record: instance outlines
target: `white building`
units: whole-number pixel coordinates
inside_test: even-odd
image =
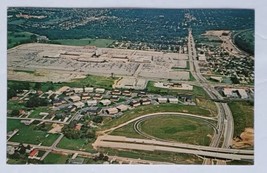
[[[169,98],[168,101],[169,99],[169,103],[173,103],[177,104],[178,102],[178,98]]]
[[[72,100],[72,102],[76,102],[81,100],[81,98],[79,96],[75,95],[74,96],[70,96],[70,100]]]
[[[233,92],[231,91],[234,91],[230,88],[225,88],[224,87],[223,92],[226,97],[232,97],[233,96]]]
[[[128,110],[129,107],[126,105],[120,105],[116,107],[118,110],[122,112]]]
[[[110,108],[106,110],[107,113],[112,115],[113,114],[119,113],[117,112],[120,111],[116,108]]]
[[[74,105],[75,106],[78,108],[83,108],[84,107],[84,103],[79,101],[80,102],[75,102]]]
[[[96,106],[97,104],[97,100],[88,100],[87,103],[88,106]]]
[[[95,91],[97,93],[104,93],[105,91],[105,89],[101,88],[96,88]]]
[[[83,92],[83,88],[73,88],[74,92],[77,93],[82,93]]]
[[[84,90],[85,92],[89,92],[90,93],[94,92],[94,88],[90,87],[85,87]]]
[[[243,89],[239,89],[237,90],[239,95],[241,98],[242,99],[247,99],[248,97],[248,96],[247,92]]]
[[[111,104],[111,101],[107,99],[103,100],[102,100],[99,102],[105,106],[107,106]]]
[[[157,99],[159,103],[167,103],[167,98],[159,98]]]

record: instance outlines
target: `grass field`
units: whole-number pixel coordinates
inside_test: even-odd
[[[70,157],[66,155],[62,155],[53,153],[49,153],[45,158],[43,161],[44,161],[44,164],[65,164],[67,160],[67,159]]]
[[[199,145],[204,145],[208,146],[210,142],[210,138],[206,135],[213,135],[214,132],[213,129],[204,122],[192,118],[184,117],[180,117],[168,115],[157,117],[151,118],[146,120],[141,123],[141,130],[146,133],[152,136],[154,136],[161,139],[170,140],[179,142],[184,143]]]
[[[199,106],[199,107],[210,111],[210,112],[213,116],[217,116],[218,112],[216,105],[213,101],[206,99],[201,98],[197,98],[196,101],[197,106]]]
[[[15,142],[31,144],[37,144],[42,143],[42,145],[47,146],[48,146],[52,145],[55,140],[60,136],[56,134],[48,134],[50,135],[46,137],[47,133],[43,131],[35,130],[34,129],[34,125],[27,126],[21,123],[20,124],[20,120],[7,120],[7,131],[16,130],[14,129],[19,129],[19,132],[14,136],[10,139],[10,141]]]
[[[7,103],[7,109],[10,110],[14,110],[25,109],[25,107],[24,103],[19,103],[19,101],[15,100],[9,100]]]
[[[142,151],[130,150],[132,151],[124,150],[118,150],[106,148],[101,148],[100,151],[104,153],[108,153],[110,155],[114,155],[122,157],[127,157],[137,159],[149,160],[162,162],[166,162],[180,164],[201,164],[203,160],[198,157],[194,155],[178,153],[164,152],[156,151],[152,152],[146,151]]]
[[[22,41],[26,41],[30,40],[31,35],[33,35],[32,33],[26,32],[8,32],[8,45],[7,43],[8,49],[16,46],[17,45],[21,44]]]
[[[245,128],[250,127],[254,128],[254,107],[249,103],[245,101],[233,101],[229,103],[230,110],[231,109],[234,120],[234,136],[238,136],[239,135],[243,132]]]
[[[116,118],[115,119],[107,118],[104,119],[104,124],[102,127],[102,129],[107,129],[114,126],[121,124],[139,116],[151,113],[160,112],[180,112],[189,113],[206,116],[210,116],[210,112],[208,110],[202,109],[196,106],[186,105],[180,106],[182,105],[166,104],[163,104],[159,105],[152,105],[142,106],[135,108],[136,109],[126,111],[122,117]]]
[[[114,42],[114,40],[108,39],[95,39],[86,38],[82,39],[68,39],[56,40],[52,40],[60,43],[63,45],[67,45],[82,46],[89,45],[93,46],[106,48],[107,47]]]
[[[129,124],[118,129],[117,129],[111,133],[111,135],[124,136],[126,136],[132,138],[145,138],[134,131],[134,123],[131,123]]]
[[[41,90],[43,91],[47,91],[51,89],[53,90],[57,90],[59,88],[63,86],[78,87],[88,86],[97,87],[108,89],[112,89],[112,86],[114,82],[117,78],[108,77],[100,76],[95,76],[89,75],[84,78],[85,79],[80,79],[74,80],[70,82],[56,83],[46,82],[42,82],[41,85]],[[30,87],[31,88],[33,88],[35,86],[35,82],[19,81],[14,81],[8,80],[8,86],[12,86],[13,85],[29,83]]]
[[[94,152],[92,153],[96,152],[93,148],[90,142],[87,142],[86,139],[69,139],[65,137],[63,137],[63,138],[57,146],[57,147],[66,149],[77,150],[84,150],[90,152]]]
[[[38,115],[42,112],[47,112],[48,113],[49,112],[49,108],[47,107],[38,107],[36,108],[35,108],[33,112],[29,115],[29,118],[38,118],[40,119],[44,116]]]

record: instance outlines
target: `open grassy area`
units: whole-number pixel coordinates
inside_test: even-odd
[[[90,152],[94,152],[92,153],[96,152],[93,148],[91,144],[92,144],[90,141],[86,141],[86,139],[69,139],[65,137],[63,137],[63,138],[57,146],[57,147],[66,149],[77,150],[84,150]]]
[[[56,40],[52,40],[60,43],[63,45],[67,45],[82,46],[89,45],[98,47],[102,47],[106,48],[107,47],[114,42],[114,40],[108,39],[95,39],[86,38],[82,39],[66,39]]]
[[[249,103],[250,102],[244,101],[233,101],[229,103],[230,110],[231,109],[234,121],[234,136],[238,136],[239,135],[243,132],[245,128],[250,127],[254,128],[254,106]]]
[[[136,109],[126,111],[122,117],[116,118],[115,119],[107,118],[104,119],[104,124],[102,127],[102,129],[107,129],[114,126],[121,124],[128,121],[132,119],[146,114],[158,112],[180,112],[189,113],[206,116],[210,116],[210,112],[208,110],[202,109],[196,106],[186,105],[165,104],[159,104],[161,105],[150,105],[142,106],[135,108]]]
[[[213,101],[206,99],[201,98],[197,98],[196,101],[197,106],[199,106],[199,107],[204,109],[209,110],[212,115],[215,116],[219,113],[218,112],[216,105]]]
[[[71,87],[81,87],[85,86],[100,87],[108,89],[112,89],[112,86],[116,78],[109,77],[97,76],[88,75],[86,78],[78,80],[74,80],[68,83],[64,83]]]
[[[24,103],[21,103],[17,100],[9,100],[7,103],[7,109],[10,110],[14,110],[25,109],[25,107]]]
[[[180,117],[168,115],[164,115],[166,116],[160,116],[152,118],[146,120],[141,123],[141,130],[146,133],[152,136],[162,139],[176,141],[183,143],[193,144],[198,145],[204,145],[208,146],[210,142],[210,138],[206,135],[213,135],[214,132],[212,128],[206,123],[202,121],[187,117]]]
[[[47,107],[36,107],[35,109],[34,107],[34,111],[29,115],[29,118],[38,118],[40,119],[44,116],[38,115],[42,112],[47,112],[48,113],[49,112],[49,108]]]
[[[70,157],[67,155],[62,155],[53,153],[49,153],[45,158],[43,161],[44,161],[44,164],[64,164],[68,161],[66,160]]]
[[[27,126],[21,123],[20,120],[12,120],[8,119],[7,122],[7,131],[16,130],[14,129],[19,129],[19,132],[14,136],[10,139],[10,141],[15,142],[31,144],[37,144],[42,143],[42,145],[49,146],[53,144],[53,142],[60,136],[57,134],[49,134],[43,131],[33,129],[35,125],[31,125]]]
[[[202,163],[202,159],[194,155],[178,153],[165,152],[157,151],[152,152],[148,151],[144,151],[130,150],[132,151],[126,150],[118,150],[107,148],[101,148],[100,151],[104,153],[108,153],[110,155],[114,155],[122,157],[127,157],[137,159],[149,160],[162,162],[166,162],[180,164],[200,164]]]
[[[131,123],[129,124],[118,129],[117,129],[111,133],[111,135],[124,136],[126,136],[132,138],[145,138],[134,131],[134,123]]]
[[[8,32],[8,36],[7,34],[8,40],[8,45],[7,43],[8,49],[16,46],[20,44],[22,43],[20,42],[26,41],[30,41],[31,35],[33,35],[32,33],[26,32]]]
[[[55,83],[49,82],[41,82],[41,89],[42,91],[55,90],[63,86],[78,87],[89,86],[94,87],[98,87],[108,89],[112,89],[112,86],[114,82],[117,78],[108,77],[100,76],[87,75],[84,79],[81,79],[73,80],[70,82]],[[14,81],[8,80],[8,86],[17,85],[26,85],[26,83],[29,84],[29,88],[27,89],[34,88],[36,82],[20,81]]]

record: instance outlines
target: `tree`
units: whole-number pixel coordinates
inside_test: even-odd
[[[12,99],[11,98],[16,96],[17,94],[16,90],[12,88],[10,89],[8,89],[8,99]]]
[[[13,111],[12,109],[11,116],[19,116],[20,112],[18,109],[14,109]]]
[[[96,123],[101,123],[103,121],[103,117],[99,116],[96,116],[91,120]]]

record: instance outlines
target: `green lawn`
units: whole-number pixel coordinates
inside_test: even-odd
[[[134,123],[131,123],[129,124],[118,129],[117,129],[111,133],[111,135],[124,136],[126,136],[132,138],[145,138],[134,131]]]
[[[100,151],[109,155],[114,155],[123,157],[127,157],[137,159],[149,160],[162,162],[166,162],[180,164],[202,164],[202,162],[203,160],[198,157],[194,155],[179,153],[164,152],[158,151],[152,151],[154,152],[146,151],[142,151],[130,150],[132,151],[126,150],[118,150],[107,148],[101,148]]]
[[[20,120],[12,120],[8,119],[7,122],[7,131],[16,130],[14,129],[19,129],[19,132],[14,136],[10,139],[10,141],[15,142],[31,144],[37,144],[42,143],[42,145],[49,146],[53,144],[53,142],[60,136],[57,134],[48,134],[50,135],[46,137],[47,133],[43,131],[38,130],[34,130],[34,125],[27,126],[21,123],[20,124]]]
[[[142,106],[135,108],[136,109],[126,111],[123,116],[113,119],[109,118],[105,118],[104,120],[104,124],[102,127],[103,129],[107,129],[118,125],[123,123],[140,116],[151,113],[160,112],[180,112],[189,113],[206,116],[210,116],[210,112],[208,110],[202,109],[196,106],[186,105],[166,104],[162,104],[158,105],[150,105]]]
[[[60,43],[63,45],[68,45],[81,46],[90,45],[98,47],[102,47],[106,48],[107,47],[114,42],[114,40],[108,39],[95,39],[86,38],[82,39],[66,39],[56,40],[52,40]]]
[[[93,148],[91,144],[93,144],[89,141],[86,141],[86,139],[69,139],[65,137],[63,137],[63,138],[57,146],[59,148],[61,148],[73,150],[84,150],[90,152],[94,152],[92,153],[96,152]]]
[[[208,146],[210,142],[210,138],[206,135],[213,135],[214,132],[212,127],[211,127],[204,122],[197,119],[192,119],[194,118],[171,116],[166,115],[164,116],[160,116],[152,118],[146,120],[141,123],[141,130],[146,133],[152,136],[162,139],[170,140],[179,142],[184,143],[199,145],[204,145]]]
[[[7,109],[10,110],[14,110],[25,109],[24,103],[19,103],[19,101],[17,100],[9,100],[7,103]]]
[[[44,112],[48,113],[49,112],[49,108],[47,107],[38,107],[33,109],[35,110],[30,114],[29,118],[38,118],[40,119],[44,116],[38,115],[42,112]]]
[[[44,164],[64,164],[66,163],[68,158],[70,157],[66,155],[62,155],[53,153],[49,153],[45,158],[43,161],[44,161]]]
[[[32,35],[34,34],[27,32],[8,32],[8,45],[7,43],[8,48],[11,48],[16,46],[17,45],[21,44],[21,42],[25,41],[29,41],[31,36]]]
[[[230,110],[231,109],[234,120],[234,136],[238,136],[239,135],[243,132],[245,128],[249,127],[253,128],[254,126],[254,106],[253,106],[249,103],[245,101],[233,101],[229,103]]]
[[[114,82],[117,78],[108,77],[100,76],[87,75],[84,79],[81,79],[73,80],[70,82],[57,83],[47,82],[42,82],[41,85],[41,89],[42,91],[55,90],[63,86],[78,87],[88,86],[97,87],[108,89],[112,89],[112,86]],[[35,86],[35,82],[19,81],[14,81],[8,80],[8,86],[12,87],[14,85],[21,85],[27,83],[28,83],[30,88],[32,88]]]

